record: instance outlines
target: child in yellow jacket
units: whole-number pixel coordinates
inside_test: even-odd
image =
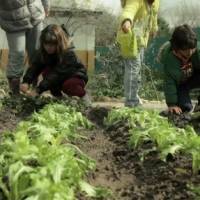
[[[121,47],[121,50],[123,50],[122,55],[124,57],[125,73],[124,78],[125,100],[125,106],[133,107],[134,106],[139,106],[140,102],[138,94],[140,79],[140,71],[143,60],[143,56],[144,50],[147,46],[150,37],[154,37],[158,29],[157,21],[157,17],[159,6],[159,0],[121,0],[123,9],[122,14],[120,20],[120,28],[117,39]]]

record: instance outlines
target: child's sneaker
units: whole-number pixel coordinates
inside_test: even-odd
[[[139,106],[142,106],[143,104],[143,103],[142,99],[138,96],[139,102]]]
[[[142,99],[137,95],[137,101],[136,102],[130,101],[126,101],[125,104],[126,107],[142,107],[143,103]]]
[[[199,112],[200,110],[200,94],[197,98],[198,102],[196,103],[194,107],[193,112]]]
[[[82,99],[86,107],[91,107],[92,106],[92,102],[90,97],[87,93],[80,99]]]
[[[199,112],[200,110],[200,103],[198,102],[199,103],[195,104],[193,111],[194,112]]]

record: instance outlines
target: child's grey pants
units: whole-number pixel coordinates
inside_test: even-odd
[[[135,58],[124,59],[125,70],[124,79],[124,88],[125,102],[125,106],[131,107],[136,106],[140,103],[138,93],[141,80],[141,69],[143,61],[144,51],[143,47],[139,52],[137,57]]]
[[[7,78],[20,78],[23,74],[24,68],[25,52],[27,51],[28,56],[30,59],[36,49],[38,48],[40,35],[43,28],[43,24],[42,22],[30,29],[23,31],[11,33],[6,33],[7,38],[8,42],[9,50],[8,64],[6,70]]]

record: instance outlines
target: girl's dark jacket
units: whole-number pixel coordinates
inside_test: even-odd
[[[57,88],[61,90],[64,81],[72,77],[78,77],[84,80],[86,84],[88,80],[87,71],[83,64],[78,60],[76,55],[75,54],[72,50],[68,50],[63,53],[59,59],[57,55],[48,55],[44,58],[42,58],[40,51],[37,51],[35,55],[31,61],[31,67],[29,67],[26,73],[23,78],[23,83],[27,83],[30,84],[37,79],[40,74],[45,71],[48,70],[48,71],[47,75],[43,76],[43,80],[39,83],[37,90],[39,94],[43,92],[53,88],[53,89]],[[61,57],[61,62],[59,62],[59,61]]]

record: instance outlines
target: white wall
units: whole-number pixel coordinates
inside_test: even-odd
[[[51,7],[69,8],[71,9],[75,8],[84,9],[91,10],[95,10],[96,8],[96,3],[92,2],[97,0],[91,0],[93,1],[89,0],[50,0]]]
[[[73,40],[76,50],[94,50],[95,46],[95,25],[89,24],[87,23],[85,19],[77,18],[73,18],[73,20],[69,25],[72,23],[73,24],[69,27],[67,27],[70,33],[72,33],[74,32]],[[52,23],[61,24],[66,24],[67,22],[67,18],[61,17],[58,18],[50,17],[45,21],[45,25]],[[75,29],[75,33],[74,31]]]
[[[8,49],[8,46],[5,32],[0,28],[0,49]]]
[[[74,44],[77,50],[94,50],[95,42],[95,26],[90,24],[85,24],[81,22],[80,23],[81,19],[77,19],[78,21],[76,25],[80,22],[78,29],[77,27],[74,28],[77,28],[73,38]],[[7,41],[5,33],[1,28],[0,30],[0,49],[8,49]],[[67,20],[67,18],[47,18],[49,19],[45,20],[45,25],[49,24],[50,23],[63,24],[63,23],[65,24]],[[73,31],[73,28],[72,29]]]

